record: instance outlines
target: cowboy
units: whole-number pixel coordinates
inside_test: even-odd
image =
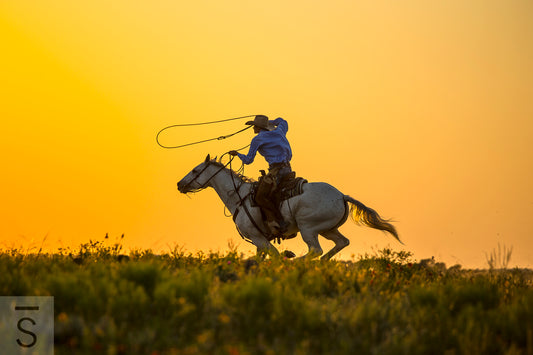
[[[269,164],[269,172],[259,180],[259,184],[256,195],[256,201],[263,211],[267,220],[267,224],[273,235],[281,235],[286,231],[287,227],[278,207],[273,201],[272,195],[276,188],[284,177],[292,172],[290,161],[292,157],[292,151],[286,136],[288,129],[288,123],[281,117],[271,121],[265,115],[257,115],[253,121],[246,122],[247,125],[253,125],[256,136],[252,139],[249,151],[247,155],[241,154],[233,150],[228,153],[234,156],[238,156],[244,164],[251,164],[254,160],[256,153],[259,152]]]

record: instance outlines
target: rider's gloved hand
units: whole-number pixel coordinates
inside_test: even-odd
[[[233,150],[232,150],[227,153],[233,156],[235,156],[239,153],[237,151]]]

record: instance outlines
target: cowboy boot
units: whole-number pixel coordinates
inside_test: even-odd
[[[289,227],[289,224],[282,218],[278,220],[278,224],[280,225],[280,230],[281,234],[283,234],[287,232]]]

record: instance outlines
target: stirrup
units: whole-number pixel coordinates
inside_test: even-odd
[[[268,221],[267,223],[267,227],[268,227],[272,235],[279,235],[281,231],[281,227],[279,223],[276,221]]]

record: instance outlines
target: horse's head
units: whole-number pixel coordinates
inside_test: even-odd
[[[203,162],[197,166],[191,171],[182,179],[177,184],[178,189],[181,193],[185,193],[198,191],[206,188],[213,175],[209,173],[209,168],[212,164],[209,153],[204,162]]]

